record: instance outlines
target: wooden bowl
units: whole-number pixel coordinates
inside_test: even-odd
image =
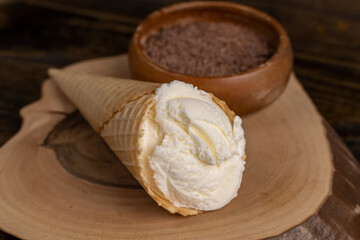
[[[246,6],[227,2],[189,2],[172,5],[161,9],[149,15],[137,28],[133,36],[129,49],[129,66],[133,78],[145,81],[149,81],[163,83],[171,82],[173,80],[180,80],[184,82],[190,83],[208,92],[210,92],[226,102],[232,110],[241,115],[249,113],[265,107],[276,99],[283,91],[288,81],[292,69],[293,55],[289,39],[285,30],[275,19],[262,12]],[[276,50],[272,57],[262,64],[248,71],[233,75],[216,77],[203,77],[187,75],[182,74],[165,69],[155,64],[143,51],[141,44],[152,33],[161,27],[185,19],[193,19],[205,21],[230,21],[236,23],[244,24],[262,35],[276,47]]]

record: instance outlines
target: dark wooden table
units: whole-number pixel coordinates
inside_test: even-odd
[[[46,77],[46,70],[50,67],[61,67],[80,60],[118,54],[127,52],[128,44],[136,25],[149,13],[161,7],[179,1],[163,0],[159,1],[137,0],[120,1],[112,0],[95,1],[85,0],[34,0],[16,1],[0,0],[0,146],[18,131],[21,121],[19,109],[40,97],[40,84]],[[295,72],[324,118],[341,137],[356,158],[360,160],[360,0],[331,0],[325,1],[303,0],[244,0],[239,2],[255,7],[268,13],[280,21],[289,33],[295,54]],[[354,159],[334,132],[329,128],[335,139],[331,145],[340,148],[335,154],[335,168],[342,175],[333,181],[335,185],[347,179],[351,182],[353,196],[349,196],[348,202],[360,208],[359,192],[360,184],[359,170]],[[308,222],[309,227],[318,221],[333,222],[334,227],[348,224],[348,228],[360,227],[359,212],[355,216],[356,220],[348,220],[348,216],[325,213],[321,216],[321,211],[320,216]],[[351,236],[316,234],[312,236],[321,236],[325,239],[360,239],[360,232],[354,229]],[[329,204],[337,205],[342,193],[340,186]],[[17,239],[4,233],[0,231],[0,239]],[[291,234],[300,233],[304,228],[295,228]],[[348,165],[342,163],[339,159],[346,159]],[[313,228],[313,232],[326,230]],[[355,170],[351,168],[351,164],[355,164]]]

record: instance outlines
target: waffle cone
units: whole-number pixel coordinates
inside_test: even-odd
[[[149,94],[154,94],[156,88],[158,88],[161,84],[154,83],[108,77],[75,73],[70,73],[55,69],[51,69],[47,72],[61,89],[74,104],[94,129],[95,131],[99,133],[106,123],[110,121],[114,114],[123,110],[126,104],[142,96]]]
[[[152,198],[161,206],[172,213],[178,213],[184,216],[197,214],[202,211],[181,207],[177,207],[165,198],[158,188],[153,180],[145,176],[152,176],[152,170],[147,162],[138,160],[142,150],[139,147],[138,140],[142,136],[141,125],[143,123],[145,114],[150,107],[154,106],[154,101],[155,91],[161,84],[122,79],[108,77],[70,73],[55,69],[50,69],[49,74],[59,87],[76,106],[81,113],[94,129],[105,141],[112,150]]]

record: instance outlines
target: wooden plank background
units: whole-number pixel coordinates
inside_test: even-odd
[[[147,14],[161,7],[179,1],[163,0],[152,1],[142,0],[123,1],[111,0],[93,1],[83,0],[35,0],[15,1],[3,0],[0,4],[0,133],[0,145],[7,141],[19,128],[21,121],[18,112],[21,107],[39,98],[40,84],[46,76],[46,68],[51,67],[60,67],[80,60],[123,53],[127,51],[128,44],[135,27]],[[325,1],[303,0],[243,0],[238,2],[252,6],[265,11],[280,21],[289,33],[295,53],[295,72],[325,119],[331,124],[344,140],[355,156],[360,158],[360,0],[331,0]]]

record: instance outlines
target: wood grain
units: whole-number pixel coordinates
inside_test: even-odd
[[[358,163],[353,157],[349,150],[345,147],[344,143],[328,123],[324,121],[324,125],[326,128],[329,141],[332,151],[335,170],[334,175],[332,193],[328,199],[320,210],[317,215],[310,218],[302,224],[279,236],[271,239],[277,240],[290,239],[329,239],[333,240],[344,239],[359,239],[360,233],[360,217],[359,213],[360,197],[358,186],[360,186],[360,167]]]
[[[78,111],[75,112],[70,114],[51,131],[45,140],[44,145],[54,150],[59,161],[66,170],[76,176],[98,184],[104,184],[102,185],[124,188],[142,188],[139,184],[132,176],[111,150],[99,136],[84,119]]]
[[[0,197],[0,225],[6,231],[26,239],[41,239],[48,235],[53,239],[63,239],[70,235],[74,239],[112,239],[116,236],[125,239],[130,238],[134,239],[155,236],[160,239],[180,239],[184,238],[203,239],[227,239],[232,238],[255,239],[277,235],[301,223],[316,213],[323,204],[330,192],[332,175],[332,164],[330,151],[320,117],[302,88],[292,75],[289,85],[282,96],[268,108],[244,118],[243,126],[247,135],[247,163],[242,186],[237,197],[228,205],[220,210],[204,213],[194,217],[181,217],[172,215],[157,206],[142,189],[132,189],[114,186],[110,188],[98,183],[98,176],[88,167],[87,171],[94,175],[83,176],[84,171],[77,172],[69,167],[71,174],[63,168],[65,160],[60,160],[60,164],[52,150],[38,145],[43,141],[56,143],[60,139],[54,133],[58,129],[69,132],[73,132],[57,150],[58,155],[74,148],[80,153],[75,156],[84,156],[101,167],[110,162],[94,160],[103,152],[100,141],[86,141],[88,134],[86,128],[63,122],[47,137],[49,133],[60,120],[65,117],[58,112],[68,113],[72,109],[68,99],[64,97],[52,81],[46,81],[43,85],[43,96],[41,100],[23,109],[24,124],[21,131],[0,149],[0,192],[7,192],[6,196]],[[117,65],[126,65],[126,56],[115,57],[79,63],[67,69],[68,71],[91,72],[106,75],[117,69],[117,75],[128,76],[128,71],[122,73],[118,71]],[[83,157],[76,158],[67,154],[61,154],[76,167],[82,165]],[[49,217],[60,209],[58,219]],[[83,181],[92,177],[93,182]],[[95,140],[97,136],[91,135]]]

